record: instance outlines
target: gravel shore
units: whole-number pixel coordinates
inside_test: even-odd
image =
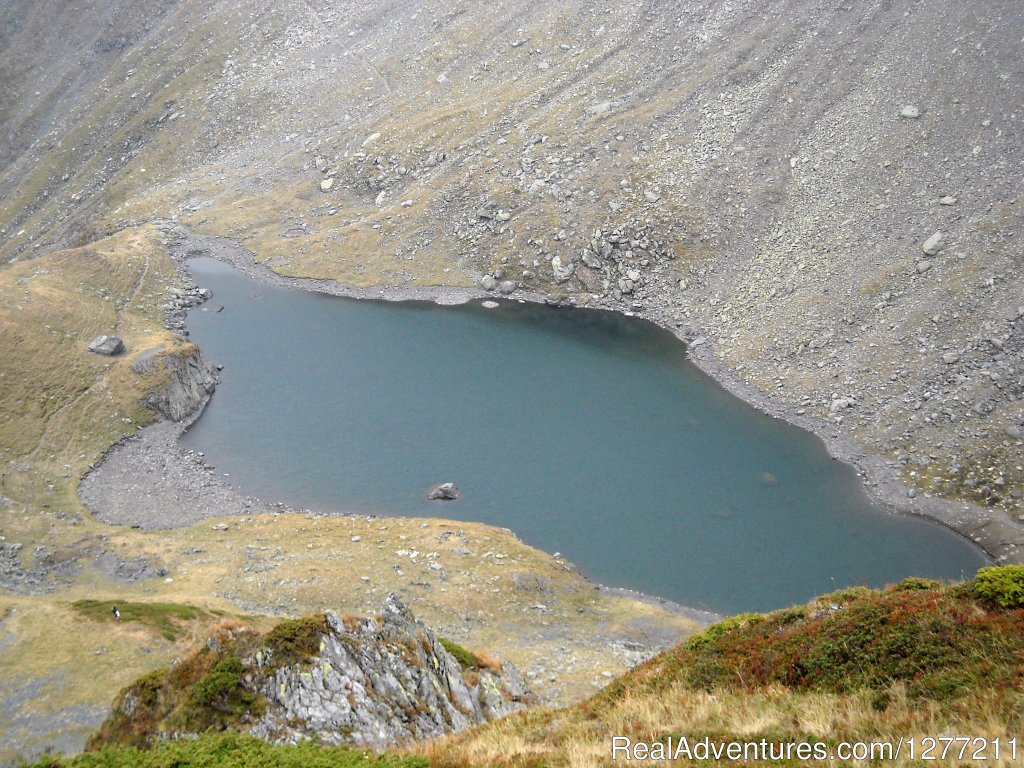
[[[100,520],[108,523],[152,529],[179,527],[217,516],[304,511],[246,495],[231,487],[199,453],[182,448],[177,440],[189,425],[163,422],[145,428],[135,437],[115,445],[81,484],[80,497]],[[732,393],[771,416],[783,419],[820,437],[833,457],[851,464],[863,481],[864,488],[874,501],[892,512],[923,517],[957,531],[998,560],[1009,561],[1019,559],[1024,533],[1010,521],[984,508],[932,498],[911,498],[893,466],[881,458],[865,452],[838,428],[801,414],[757,391],[714,357],[708,346],[697,342],[656,310],[631,312],[673,332],[687,347],[687,354],[694,363]],[[163,222],[161,227],[168,237],[174,258],[184,272],[189,258],[207,256],[223,261],[251,278],[274,285],[342,296],[391,300],[428,300],[451,305],[492,296],[484,290],[459,288],[355,287],[331,281],[284,277],[257,263],[250,252],[230,239],[196,235],[177,223]],[[517,292],[512,299],[555,304],[554,300],[540,294]],[[168,322],[183,322],[180,314]]]

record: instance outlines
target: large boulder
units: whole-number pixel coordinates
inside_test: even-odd
[[[91,352],[108,356],[116,355],[124,351],[125,347],[122,337],[112,335],[100,335],[95,338],[89,343],[88,348]]]

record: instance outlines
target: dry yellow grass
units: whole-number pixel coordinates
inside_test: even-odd
[[[792,742],[899,742],[900,737],[920,739],[945,735],[966,735],[1005,740],[1019,734],[996,714],[995,698],[982,693],[961,710],[907,699],[902,688],[894,687],[889,705],[883,712],[873,708],[869,692],[846,696],[820,693],[796,693],[779,687],[755,692],[724,691],[700,692],[676,684],[654,696],[629,696],[595,718],[587,715],[585,707],[550,709],[524,713],[415,749],[440,768],[467,768],[471,766],[550,766],[554,768],[589,768],[621,764],[611,758],[612,735],[625,736],[636,742],[658,742],[670,735],[687,737],[692,742],[708,736],[713,740]],[[930,763],[909,760],[906,751],[899,760],[884,761],[886,765],[926,765]],[[1004,750],[1000,760],[991,760],[989,764],[1004,766],[1017,765]],[[691,765],[687,760],[659,762],[663,765]],[[867,761],[850,761],[848,765],[869,765]]]

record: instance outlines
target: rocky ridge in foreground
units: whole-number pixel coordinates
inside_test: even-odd
[[[386,598],[378,615],[362,619],[330,613],[287,621],[263,636],[245,627],[225,628],[196,653],[166,670],[146,676],[120,693],[112,714],[91,741],[92,748],[112,743],[148,745],[159,739],[226,729],[243,730],[275,743],[293,743],[310,738],[329,745],[345,744],[381,749],[463,730],[522,708],[534,698],[514,666],[477,655],[439,637],[417,619],[395,594]]]

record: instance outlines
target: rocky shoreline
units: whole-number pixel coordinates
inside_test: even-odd
[[[998,562],[1020,562],[1024,557],[1024,528],[1013,523],[997,510],[931,497],[912,496],[902,481],[896,468],[882,457],[868,453],[834,425],[827,424],[765,395],[716,358],[707,344],[691,330],[656,309],[635,306],[627,314],[645,319],[672,333],[685,344],[689,359],[731,393],[765,413],[812,433],[823,441],[831,456],[853,466],[871,500],[893,513],[913,515],[947,527],[968,539]],[[204,255],[224,261],[253,279],[280,286],[320,292],[338,296],[396,301],[423,300],[449,305],[494,298],[494,293],[478,288],[380,286],[371,288],[362,288],[327,280],[285,277],[256,262],[252,253],[231,239],[197,235],[176,222],[162,222],[161,227],[171,240],[172,254],[183,271],[189,258]],[[540,293],[519,290],[505,299],[573,306],[577,303],[569,299],[555,299]],[[619,311],[623,309],[589,304],[591,308]]]
[[[80,498],[104,523],[150,529],[164,529],[188,525],[213,517],[278,513],[311,512],[249,496],[231,487],[205,460],[201,453],[182,448],[177,439],[202,412],[208,397],[187,420],[178,423],[163,421],[140,430],[139,435],[112,446],[80,484]],[[893,513],[915,515],[947,527],[969,539],[997,561],[1019,561],[1024,535],[1008,520],[999,520],[990,510],[933,498],[912,498],[893,467],[880,457],[866,453],[836,427],[798,413],[757,390],[714,357],[710,347],[656,312],[638,310],[628,313],[648,320],[670,331],[685,344],[689,358],[728,391],[767,414],[818,435],[834,458],[852,464],[871,499]],[[477,288],[415,288],[386,286],[361,288],[326,280],[284,277],[257,263],[252,254],[236,242],[226,238],[197,235],[177,223],[165,221],[158,225],[168,240],[172,256],[188,282],[187,260],[204,255],[223,261],[248,276],[265,283],[347,297],[395,301],[426,300],[448,305],[491,298],[493,293]],[[714,621],[718,616],[631,591],[601,586],[602,591],[648,600],[703,622]],[[168,326],[187,336],[184,319],[190,302],[179,302],[168,309]],[[516,291],[508,300],[570,305],[574,303],[530,292]],[[136,501],[145,498],[144,510]]]

